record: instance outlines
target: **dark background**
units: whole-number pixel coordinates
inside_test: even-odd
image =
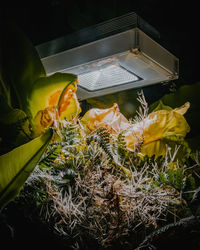
[[[199,35],[200,31],[199,24],[199,17],[197,1],[188,1],[136,0],[101,0],[97,1],[91,0],[46,0],[36,1],[30,0],[22,4],[18,1],[12,2],[7,1],[1,4],[1,17],[4,19],[11,19],[15,21],[29,38],[35,46],[39,44],[73,32],[82,28],[90,26],[127,13],[134,11],[159,31],[161,36],[159,43],[180,59],[180,77],[177,84],[191,84],[199,80],[199,65],[198,61],[199,47]]]

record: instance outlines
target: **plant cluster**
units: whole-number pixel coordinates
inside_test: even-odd
[[[138,230],[142,228],[147,235],[155,230],[193,214],[198,214],[199,204],[192,206],[199,196],[200,170],[200,153],[190,153],[190,157],[182,161],[176,157],[181,146],[176,146],[174,150],[167,146],[166,155],[157,158],[147,156],[141,157],[139,153],[139,146],[143,142],[139,142],[134,152],[127,149],[123,133],[119,133],[117,137],[108,132],[106,128],[100,127],[88,134],[83,134],[83,128],[78,119],[69,122],[63,121],[59,132],[63,140],[51,143],[31,176],[28,180],[18,199],[32,200],[33,204],[38,210],[38,215],[51,226],[52,230],[70,240],[72,245],[80,248],[85,239],[93,239],[102,247],[107,247],[117,240],[123,245],[131,234],[134,239],[135,248],[140,243],[138,239]],[[140,237],[140,241],[145,240],[145,233]],[[140,116],[140,120],[145,118]]]

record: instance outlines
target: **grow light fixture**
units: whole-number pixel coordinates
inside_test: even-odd
[[[131,72],[125,68],[117,61],[113,63],[107,63],[112,59],[110,58],[107,60],[103,60],[88,64],[87,66],[89,69],[88,71],[86,70],[78,75],[79,80],[79,84],[80,86],[88,91],[98,91],[104,89],[113,87],[132,82],[139,80],[139,78],[132,72]]]
[[[108,94],[134,88],[138,88],[158,83],[171,81],[178,78],[178,59],[150,37],[159,38],[159,33],[150,25],[143,20],[135,13],[128,14],[97,25],[81,30],[71,35],[68,35],[40,45],[36,47],[41,58],[46,71],[48,75],[57,72],[73,73],[78,75],[79,83],[77,93],[79,100],[83,100],[89,98]]]

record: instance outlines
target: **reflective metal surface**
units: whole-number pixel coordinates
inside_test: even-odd
[[[178,78],[179,60],[173,55],[161,46],[141,30],[137,27],[84,44],[83,45],[66,50],[42,58],[42,62],[48,75],[57,72],[64,72],[77,74],[79,79],[80,84],[78,87],[77,93],[79,100],[83,100],[89,98],[121,91],[128,89],[136,88],[154,84],[173,80]],[[105,25],[97,27],[102,29]]]

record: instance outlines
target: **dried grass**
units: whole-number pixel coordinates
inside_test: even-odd
[[[37,174],[42,174],[42,179],[45,184],[49,202],[43,206],[41,213],[46,220],[50,221],[54,220],[54,227],[59,234],[72,237],[91,237],[97,239],[100,244],[104,247],[108,245],[114,240],[123,236],[127,236],[137,228],[141,224],[146,227],[152,226],[156,228],[160,220],[165,220],[167,214],[170,210],[173,211],[171,204],[180,203],[181,199],[180,195],[175,189],[167,187],[157,187],[152,185],[147,164],[139,169],[134,166],[130,167],[132,178],[127,178],[119,168],[114,171],[106,158],[98,165],[87,165],[83,168],[75,179],[73,186],[67,184],[65,188],[59,189],[54,180],[50,172],[39,171]],[[94,143],[93,155],[96,156],[95,148],[96,144]],[[156,172],[157,165],[152,171]]]

